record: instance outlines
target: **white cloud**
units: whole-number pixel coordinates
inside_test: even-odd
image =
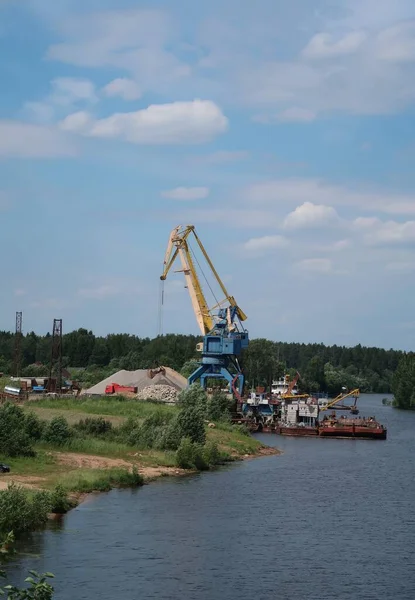
[[[169,104],[151,105],[147,108],[135,112],[125,113],[116,113],[106,118],[95,120],[84,113],[69,116],[60,124],[64,129],[95,137],[112,138],[119,138],[132,143],[153,145],[160,144],[197,144],[207,142],[228,129],[228,121],[218,106],[211,101],[195,100],[190,102],[174,102]]]
[[[409,221],[401,223],[394,221],[390,221],[386,222],[379,222],[373,225],[365,234],[364,240],[369,245],[387,245],[415,243],[415,221]]]
[[[52,79],[51,84],[52,91],[42,101],[26,102],[23,108],[25,113],[27,113],[38,122],[43,123],[48,123],[53,121],[57,115],[66,114],[69,110],[73,110],[75,106],[82,105],[90,105],[96,103],[98,100],[95,90],[95,86],[89,79],[66,77]]]
[[[209,194],[209,188],[205,187],[178,187],[173,189],[164,191],[161,193],[162,197],[177,200],[189,201],[203,199],[207,198]]]
[[[19,288],[14,290],[14,295],[17,297],[21,297],[27,295],[27,290],[26,290],[22,288]]]
[[[353,224],[356,228],[364,230],[369,229],[381,223],[380,219],[377,217],[359,217],[354,220]]]
[[[111,97],[118,96],[128,101],[131,100],[135,100],[139,99],[142,95],[141,89],[135,81],[131,79],[125,78],[117,78],[108,83],[103,89],[103,91],[107,96]]]
[[[347,34],[336,41],[330,33],[318,33],[312,38],[302,52],[303,57],[307,59],[319,59],[330,58],[352,54],[359,49],[366,39],[366,34],[363,32],[355,31]]]
[[[172,39],[176,39],[174,26],[171,19],[166,12],[160,10],[134,9],[119,9],[74,16],[64,19],[60,19],[56,26],[62,33],[64,41],[49,47],[47,58],[83,67],[108,67],[130,72],[143,90],[164,91],[173,82],[180,81],[190,75],[192,69],[166,47],[171,46]]]
[[[270,235],[249,239],[244,245],[244,249],[251,254],[256,255],[262,255],[267,254],[275,250],[285,247],[287,244],[287,240],[283,236],[279,235]]]
[[[62,132],[52,127],[47,127],[15,121],[7,120],[0,120],[0,157],[39,158],[49,158],[63,156],[72,156],[76,154],[76,148],[74,144],[66,138]]]
[[[307,202],[312,203],[318,202],[327,206],[344,206],[371,209],[389,214],[415,215],[415,196],[383,191],[374,191],[363,188],[352,189],[317,179],[299,178],[291,178],[287,179],[271,180],[251,185],[244,193],[246,200],[250,202],[266,204]]]
[[[59,124],[60,128],[65,131],[72,132],[88,134],[88,133],[93,122],[92,116],[88,113],[84,111],[79,111],[69,115],[62,120]]]
[[[386,29],[378,34],[375,44],[377,58],[381,60],[395,62],[410,62],[415,61],[415,20],[410,22],[402,23]]]
[[[79,101],[97,102],[97,97],[95,91],[95,87],[93,83],[87,79],[74,78],[70,77],[60,77],[51,81],[52,89],[50,100],[52,103],[66,106],[71,105]]]
[[[398,0],[399,10],[371,0],[340,0],[328,9],[327,0],[299,3],[277,3],[264,0],[259,11],[247,5],[239,9],[237,27],[226,8],[215,4],[215,18],[206,15],[205,8],[200,4],[200,21],[190,33],[185,22],[175,21],[166,11],[138,9],[103,11],[97,13],[59,16],[53,26],[62,40],[48,49],[48,58],[83,67],[94,68],[111,68],[138,82],[143,92],[150,90],[170,97],[204,95],[222,104],[232,102],[269,110],[274,116],[304,105],[311,114],[342,111],[353,114],[389,114],[409,106],[415,101],[415,70],[409,63],[413,58],[413,0]],[[279,46],[275,48],[275,31],[278,31]]]
[[[306,202],[298,207],[285,218],[284,223],[284,228],[289,230],[313,228],[325,226],[336,223],[339,219],[337,212],[332,206],[317,205],[310,202]]]
[[[320,273],[328,273],[333,271],[333,266],[331,260],[326,258],[311,258],[309,259],[305,259],[296,264],[301,269],[305,271]]]

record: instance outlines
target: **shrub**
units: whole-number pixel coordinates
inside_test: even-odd
[[[62,485],[57,485],[51,494],[50,502],[51,504],[51,513],[63,514],[67,512],[71,508],[72,504],[69,500],[66,492]]]
[[[11,482],[6,490],[0,492],[0,531],[4,533],[11,531],[18,533],[36,529],[46,524],[49,513],[51,509],[51,493],[44,491],[27,491]]]
[[[206,439],[205,425],[203,416],[198,408],[190,406],[187,406],[181,410],[177,418],[177,422],[178,434],[180,438],[190,438],[191,441],[195,443],[204,444]]]
[[[27,414],[25,422],[25,429],[27,434],[31,440],[35,441],[39,441],[42,437],[46,424],[46,422],[39,419],[35,413],[31,412],[31,413]]]
[[[176,452],[176,463],[180,468],[187,469],[193,469],[204,470],[209,467],[204,458],[202,445],[193,443],[189,438],[183,438]]]
[[[227,395],[222,392],[215,392],[209,400],[207,404],[207,416],[209,420],[216,421],[230,421],[230,403],[228,399]]]
[[[163,448],[165,434],[168,429],[169,423],[171,419],[170,415],[167,415],[161,411],[156,411],[155,413],[145,419],[142,424],[139,431],[139,441],[143,448],[151,448],[155,447],[159,448]]]
[[[181,409],[191,408],[199,410],[202,414],[204,416],[206,412],[207,398],[206,392],[201,388],[199,384],[192,384],[191,386],[181,391],[177,398],[177,404]]]
[[[62,446],[70,440],[73,434],[65,418],[61,416],[53,418],[46,428],[44,434],[44,439],[47,443],[58,446]]]
[[[0,409],[0,454],[11,457],[26,456],[34,456],[35,453],[32,446],[32,442],[26,430],[26,416],[21,408],[14,404],[7,402]]]
[[[185,469],[190,469],[194,468],[194,457],[193,444],[189,438],[183,438],[177,450],[176,455],[176,462],[179,467]]]
[[[94,418],[88,418],[81,420],[75,425],[75,429],[86,434],[94,436],[104,436],[110,432],[111,432],[113,427],[111,422],[105,419],[101,416]]]
[[[223,461],[218,447],[215,442],[208,442],[203,450],[203,454],[205,462],[210,466],[215,466],[221,464]]]
[[[177,450],[180,444],[181,440],[180,429],[178,425],[177,419],[174,419],[161,431],[157,440],[157,447],[162,450]]]

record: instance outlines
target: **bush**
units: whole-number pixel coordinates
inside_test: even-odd
[[[46,422],[39,419],[35,413],[31,412],[26,416],[25,427],[26,432],[30,439],[34,441],[38,441],[42,438],[43,434],[46,424]]]
[[[104,436],[110,432],[111,432],[113,427],[111,421],[106,420],[102,416],[94,418],[88,418],[81,420],[74,426],[76,430],[94,436]]]
[[[51,507],[51,493],[44,491],[27,491],[11,482],[6,490],[0,492],[0,532],[5,533],[11,531],[18,533],[36,529],[46,524]]]
[[[205,443],[206,437],[205,425],[203,416],[197,407],[188,406],[182,409],[177,417],[177,422],[178,434],[180,438],[190,438],[191,441],[202,445]]]
[[[204,470],[208,468],[208,465],[205,460],[203,453],[204,449],[201,445],[193,443],[189,438],[183,438],[176,452],[176,463],[180,468],[187,469],[191,469]]]
[[[210,466],[215,466],[221,464],[223,461],[218,447],[215,442],[210,442],[203,448],[203,454],[205,462]]]
[[[57,485],[51,494],[50,502],[51,504],[51,512],[58,514],[63,514],[67,512],[71,508],[72,504],[69,500],[66,492],[62,485]]]
[[[230,402],[226,394],[222,392],[215,392],[212,396],[208,401],[207,406],[207,417],[212,421],[230,421]]]
[[[194,455],[193,444],[189,438],[183,438],[176,452],[176,462],[179,467],[185,469],[190,469],[194,468]]]
[[[34,456],[35,454],[32,446],[32,442],[26,430],[26,416],[22,409],[16,405],[7,401],[0,409],[0,454],[11,457],[26,456]]]
[[[199,410],[202,414],[204,416],[206,412],[207,400],[207,396],[205,391],[196,383],[181,391],[177,398],[177,404],[181,409],[191,408]]]
[[[48,443],[57,446],[61,446],[66,444],[71,438],[73,434],[65,418],[61,416],[53,418],[46,428],[44,434],[44,440]]]

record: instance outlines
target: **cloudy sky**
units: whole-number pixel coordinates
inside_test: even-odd
[[[2,273],[0,291],[0,329],[13,329],[15,310],[23,310],[24,331],[50,331],[53,318],[64,318],[64,331],[84,326],[100,334],[123,331],[152,337],[158,333],[159,277],[170,230],[180,223],[194,223],[217,268],[248,317],[247,326],[252,336],[265,336],[275,340],[375,345],[408,349],[414,347],[415,201],[415,3],[411,0],[216,0],[204,3],[186,0],[0,0],[0,242]],[[182,274],[172,273],[165,288],[164,332],[198,333]]]

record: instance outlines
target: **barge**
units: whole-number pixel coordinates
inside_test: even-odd
[[[325,417],[319,424],[319,436],[324,437],[349,438],[347,437],[370,439],[387,439],[387,428],[381,424],[373,417],[353,418],[354,419],[343,417],[337,418],[333,417]]]

